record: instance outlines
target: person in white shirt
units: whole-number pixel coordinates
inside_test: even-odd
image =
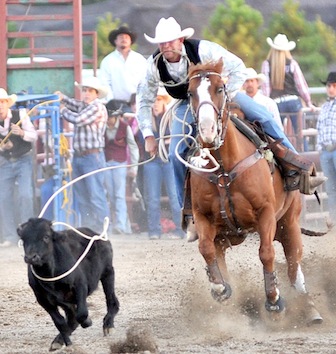
[[[272,114],[274,119],[280,127],[283,132],[284,129],[276,102],[271,98],[263,94],[259,89],[261,85],[265,79],[265,75],[261,73],[259,74],[252,68],[246,68],[247,77],[243,86],[245,93],[258,103],[266,107],[267,110]]]
[[[129,106],[131,95],[135,93],[139,82],[146,72],[147,63],[145,57],[139,53],[131,49],[131,45],[135,43],[136,39],[136,33],[131,32],[129,28],[125,26],[121,26],[120,28],[113,30],[109,33],[108,40],[115,49],[103,59],[100,65],[100,69],[99,76],[102,84],[108,87],[109,91],[106,99],[106,103],[112,99],[122,101],[123,104]]]

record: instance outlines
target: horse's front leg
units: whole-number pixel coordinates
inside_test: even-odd
[[[278,287],[278,283],[277,276],[275,270],[275,252],[273,242],[275,234],[276,228],[276,221],[274,213],[270,213],[269,211],[266,211],[260,215],[259,220],[259,231],[260,239],[259,258],[263,265],[266,300],[265,306],[267,311],[274,312],[281,312],[284,310],[285,306],[283,298],[280,295],[280,291]]]
[[[232,292],[230,285],[223,279],[226,274],[225,249],[219,243],[215,244],[216,231],[216,227],[210,224],[208,220],[203,216],[199,216],[195,221],[196,229],[199,236],[199,250],[206,262],[207,266],[207,273],[211,286],[211,294],[215,300],[221,302],[229,298]]]

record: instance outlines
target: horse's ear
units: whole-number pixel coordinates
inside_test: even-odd
[[[216,66],[217,72],[221,72],[223,68],[224,62],[223,63],[223,59],[222,57],[217,61]]]

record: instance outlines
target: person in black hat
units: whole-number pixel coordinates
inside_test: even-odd
[[[113,220],[113,233],[118,234],[127,234],[132,233],[129,223],[127,206],[126,201],[126,188],[127,176],[135,180],[137,173],[137,166],[139,159],[139,150],[130,126],[122,120],[123,114],[123,107],[118,100],[111,100],[106,105],[108,115],[107,128],[105,134],[105,147],[104,149],[106,161],[106,166],[116,168],[106,171],[105,178],[110,205],[114,215]],[[128,164],[128,160],[132,167],[127,168],[123,166]]]
[[[146,66],[146,59],[139,53],[131,49],[131,45],[135,43],[137,37],[135,33],[130,30],[127,26],[122,26],[111,31],[108,36],[108,40],[115,49],[103,59],[101,63],[99,76],[103,84],[109,87],[109,92],[106,99],[106,103],[112,99],[120,100],[124,102],[124,109],[129,108],[130,111],[130,96],[136,92],[136,88],[141,78],[145,74]]]
[[[328,95],[327,101],[322,106],[318,117],[317,126],[318,135],[317,136],[317,148],[320,152],[320,161],[322,170],[324,174],[328,179],[326,182],[326,190],[328,197],[328,202],[329,218],[327,219],[327,223],[330,228],[335,225],[336,219],[336,98],[336,72],[330,72],[326,80],[321,82],[326,85],[327,97]]]

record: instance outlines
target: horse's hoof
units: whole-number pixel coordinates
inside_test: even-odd
[[[319,313],[316,309],[317,308],[312,308],[311,307],[310,312],[307,316],[308,320],[307,322],[307,326],[315,325],[317,324],[321,324],[323,321],[323,319]]]
[[[228,299],[232,294],[232,290],[229,284],[228,283],[222,284],[213,284],[212,282],[211,287],[211,294],[214,299],[219,302],[222,302]]]
[[[267,300],[266,299],[265,306],[266,310],[270,312],[274,312],[278,313],[282,312],[285,308],[285,302],[284,300],[280,295],[278,299],[275,303],[272,303]]]

